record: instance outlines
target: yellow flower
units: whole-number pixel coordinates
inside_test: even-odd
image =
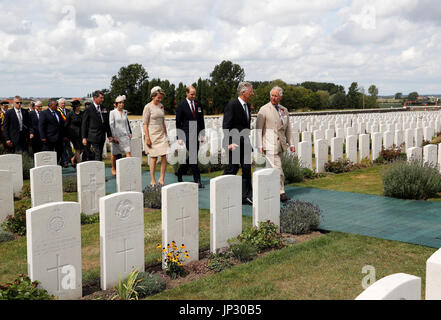
[[[185,245],[183,244],[181,244],[180,248],[183,249],[185,248]]]
[[[184,256],[186,257],[184,258],[189,259],[189,256],[187,255]]]
[[[170,257],[173,255],[170,253],[168,253],[167,256]]]
[[[166,248],[163,248],[162,252],[166,252]]]
[[[182,262],[178,262],[178,266],[182,266],[184,264]]]
[[[167,249],[171,248],[170,247],[170,244],[167,244]]]
[[[158,244],[157,247],[157,249],[161,249],[161,244]]]

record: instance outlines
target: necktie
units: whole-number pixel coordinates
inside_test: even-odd
[[[56,118],[57,122],[59,122],[59,119],[55,111],[52,111],[53,116]]]
[[[99,112],[102,123],[104,122],[103,117],[101,112],[101,108],[99,104],[97,107],[97,111]]]
[[[39,121],[39,113],[40,112],[36,111],[37,118]]]
[[[19,125],[20,131],[22,131],[23,123],[22,119],[22,115],[21,110],[18,110],[17,115],[19,121]]]
[[[249,115],[248,110],[247,103],[244,103],[244,108],[247,118],[248,121],[249,119]]]
[[[276,106],[275,107],[279,115],[279,117],[283,126],[283,123],[284,125],[282,117],[280,113],[280,108],[278,105]]]
[[[191,106],[192,110],[193,118],[196,118],[195,107],[194,108],[194,103],[195,102],[191,101]]]

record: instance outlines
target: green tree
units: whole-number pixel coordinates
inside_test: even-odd
[[[418,92],[412,92],[408,94],[407,99],[407,100],[412,101],[416,101],[419,95]]]
[[[126,67],[121,67],[117,75],[114,75],[111,80],[110,91],[109,95],[112,102],[119,95],[126,95],[126,99],[125,108],[130,112],[136,114],[141,114],[145,103],[145,91],[143,88],[148,78],[148,73],[141,64],[131,64]]]
[[[401,92],[397,92],[399,93],[396,93],[394,98],[398,100],[402,99],[403,98],[403,94]]]
[[[329,108],[330,102],[330,95],[328,91],[323,90],[319,90],[316,92],[319,97],[320,97],[320,107],[321,109],[325,109]]]
[[[336,94],[331,95],[330,100],[330,108],[333,109],[341,109],[346,107],[347,103],[347,99],[346,94],[341,92],[337,92]]]
[[[349,88],[348,90],[346,104],[347,102],[346,107],[349,108],[359,108],[362,106],[361,101],[361,94],[359,91],[358,83],[357,82],[353,82]]]
[[[239,83],[244,80],[245,74],[244,69],[239,66],[238,64],[234,64],[230,61],[223,61],[218,65],[216,65],[214,69],[210,74],[210,79],[211,87],[213,87],[213,98],[214,108],[216,113],[222,113],[224,108],[227,104],[236,94],[236,90]]]

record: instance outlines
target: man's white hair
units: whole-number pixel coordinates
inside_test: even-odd
[[[283,95],[283,89],[278,86],[276,86],[272,88],[270,92],[270,96],[271,94],[274,90],[278,90],[279,92],[279,97],[282,97]]]
[[[35,102],[35,106],[42,105],[42,102],[39,100]]]
[[[65,104],[66,100],[63,98],[61,98],[56,102],[60,103],[64,102]]]
[[[245,92],[251,88],[252,88],[252,84],[248,82],[240,82],[237,89],[238,96],[241,96],[243,92]]]

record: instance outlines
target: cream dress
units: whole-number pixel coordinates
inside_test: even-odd
[[[151,102],[144,107],[143,114],[143,125],[147,125],[151,142],[151,147],[146,145],[146,152],[152,157],[156,157],[168,154],[169,144],[168,139],[164,131],[164,106],[160,104],[156,106]]]

